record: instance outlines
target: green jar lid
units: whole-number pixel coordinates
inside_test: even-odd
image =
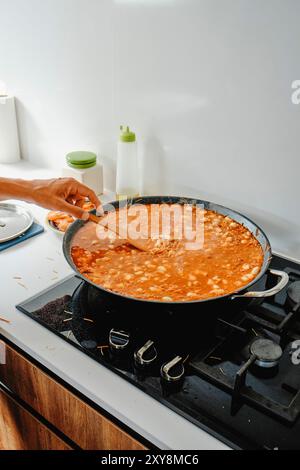
[[[84,169],[92,167],[96,165],[97,161],[97,156],[95,153],[86,151],[76,151],[69,153],[66,155],[66,159],[68,166],[79,169]]]
[[[136,137],[135,133],[131,132],[128,126],[124,127],[125,126],[120,126],[121,133],[120,136],[120,141],[125,142],[134,142],[136,141]]]

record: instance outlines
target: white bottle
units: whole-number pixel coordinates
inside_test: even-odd
[[[130,131],[129,126],[125,127],[121,126],[121,132],[118,144],[117,169],[116,182],[116,189],[117,199],[133,198],[139,195],[139,174],[137,152],[137,148],[136,137],[134,133]]]

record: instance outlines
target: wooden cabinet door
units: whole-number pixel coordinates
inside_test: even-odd
[[[36,418],[21,406],[10,396],[6,392],[0,388],[0,450],[68,450],[70,447]]]
[[[105,450],[145,450],[144,445],[130,435],[64,387],[10,346],[6,345],[5,364],[0,365],[0,381],[3,383],[26,403],[80,447],[84,449]]]

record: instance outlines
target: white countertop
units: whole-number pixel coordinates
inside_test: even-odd
[[[72,273],[62,253],[62,237],[47,228],[44,233],[0,253],[0,315],[10,320],[10,324],[0,322],[0,333],[95,403],[161,449],[191,450],[210,449],[228,449],[225,445],[166,407],[78,350],[17,310],[15,305],[57,282]],[[0,175],[5,177],[42,178],[57,176],[54,171],[39,169],[25,162],[14,165],[0,165]],[[29,206],[37,221],[43,224],[47,210],[34,206]],[[109,200],[111,194],[107,194],[103,200]],[[17,276],[22,279],[13,279]]]

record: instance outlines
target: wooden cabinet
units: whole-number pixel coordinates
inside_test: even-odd
[[[39,368],[10,346],[6,345],[6,357],[5,364],[0,365],[0,381],[34,410],[80,447],[84,449],[105,450],[143,450],[147,448],[98,411],[89,405]]]
[[[11,397],[5,391],[0,389],[0,450],[70,450],[69,446],[45,425],[21,406]]]

